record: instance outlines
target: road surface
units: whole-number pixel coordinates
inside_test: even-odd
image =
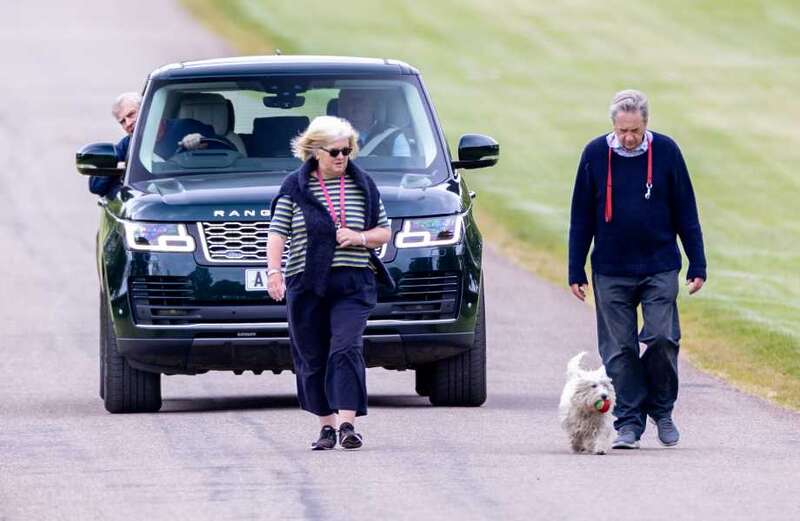
[[[233,51],[176,5],[165,1],[128,2],[89,0],[77,2],[5,2],[0,23],[0,58],[4,75],[0,87],[0,274],[0,520],[176,519],[426,519],[703,519],[800,519],[800,417],[742,393],[685,365],[676,419],[684,434],[679,448],[662,449],[648,430],[641,451],[616,451],[605,457],[572,455],[557,422],[556,410],[565,364],[578,350],[595,351],[593,312],[562,289],[540,281],[489,250],[485,259],[489,341],[489,401],[479,409],[434,408],[413,393],[413,373],[369,370],[370,415],[358,424],[367,446],[359,453],[313,453],[306,448],[317,432],[314,419],[296,408],[292,376],[215,374],[163,378],[164,407],[160,414],[109,415],[97,396],[97,286],[92,242],[99,210],[73,166],[74,151],[85,142],[114,141],[122,136],[109,113],[110,103],[119,92],[140,89],[148,71],[171,61],[229,55]],[[347,15],[335,9],[320,15],[327,18]]]

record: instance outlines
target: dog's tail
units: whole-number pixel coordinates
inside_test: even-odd
[[[582,359],[586,353],[584,350],[576,355],[568,362],[567,369],[567,375],[570,376],[576,375],[582,371],[580,365]]]

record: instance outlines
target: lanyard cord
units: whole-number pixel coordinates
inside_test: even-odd
[[[609,146],[608,153],[607,169],[606,192],[605,210],[604,212],[605,222],[610,222],[613,216],[612,193],[612,170],[611,166],[612,154],[612,148]],[[647,174],[645,199],[649,200],[653,183],[652,158],[652,138],[648,138],[647,165]]]
[[[317,172],[317,177],[320,183],[328,207],[329,213],[336,227],[339,228],[346,225],[345,198],[345,182],[344,175],[340,176],[340,181],[339,204],[341,216],[337,223],[337,215],[331,198],[323,177],[321,173]]]

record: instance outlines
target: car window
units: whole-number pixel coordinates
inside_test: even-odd
[[[260,171],[289,171],[301,164],[291,153],[291,141],[305,129],[313,118],[324,114],[347,118],[360,134],[358,164],[369,171],[427,176],[434,182],[440,182],[447,172],[432,118],[416,76],[385,77],[312,77],[308,76],[249,78],[216,81],[162,82],[151,89],[135,154],[141,168],[134,173],[134,181],[148,178],[200,173],[218,173]],[[198,135],[199,145],[183,146],[186,135]]]

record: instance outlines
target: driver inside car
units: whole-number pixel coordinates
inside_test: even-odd
[[[237,150],[234,144],[224,137],[216,134],[212,126],[194,119],[186,118],[161,120],[154,152],[161,158],[168,159],[181,152],[203,149]]]

